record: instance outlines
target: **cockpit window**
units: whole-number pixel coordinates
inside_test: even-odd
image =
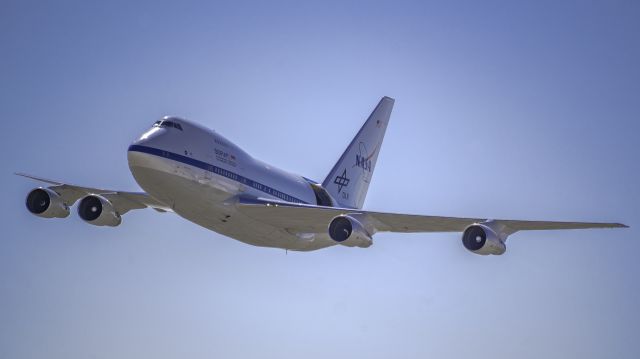
[[[154,123],[153,127],[175,128],[181,131],[183,131],[182,126],[178,123],[172,121],[166,120],[159,120]]]

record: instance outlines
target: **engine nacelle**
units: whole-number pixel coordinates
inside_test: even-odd
[[[328,230],[330,238],[342,245],[350,247],[355,247],[366,248],[372,245],[372,238],[361,223],[353,217],[345,215],[341,215],[336,217],[330,222]]]
[[[507,250],[504,241],[507,237],[501,238],[493,228],[491,228],[491,222],[486,222],[484,223],[479,223],[468,226],[463,232],[462,239],[463,244],[466,249],[474,253],[482,255],[487,255],[491,254],[496,255],[501,255]]]
[[[48,188],[39,187],[33,190],[27,195],[26,202],[26,206],[30,213],[34,214],[34,215],[46,218],[66,218],[70,212],[69,207],[64,202],[60,195],[59,195],[54,191]]]
[[[110,226],[114,227],[119,225],[122,220],[120,215],[115,210],[111,202],[102,196],[96,195],[89,195],[81,199],[78,208],[78,214],[87,223],[98,226]]]

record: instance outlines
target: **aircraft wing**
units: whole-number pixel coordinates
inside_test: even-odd
[[[275,200],[240,198],[236,204],[239,211],[252,218],[278,227],[302,233],[319,233],[326,232],[329,224],[333,218],[339,215],[347,215],[364,216],[368,224],[373,227],[373,232],[402,232],[406,233],[427,232],[462,232],[469,225],[490,220],[486,218],[467,218],[415,215],[377,212],[354,209],[326,207],[285,202]],[[594,228],[617,228],[628,226],[617,223],[563,222],[547,221],[536,221],[502,220],[493,220],[507,227],[508,235],[523,230],[581,229]]]
[[[170,207],[147,194],[143,192],[131,192],[111,190],[79,186],[48,179],[42,178],[27,174],[21,173],[14,173],[17,175],[53,185],[48,188],[59,194],[67,205],[71,206],[79,199],[90,194],[98,194],[109,200],[120,215],[124,214],[133,209],[141,209],[149,207],[161,212],[172,211]]]

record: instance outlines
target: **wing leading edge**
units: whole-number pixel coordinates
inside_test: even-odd
[[[486,218],[467,218],[415,215],[377,212],[344,208],[323,207],[262,199],[239,198],[236,206],[239,211],[257,220],[279,227],[294,231],[307,233],[311,232],[320,233],[327,231],[327,226],[334,217],[341,215],[354,215],[364,217],[374,232],[402,232],[407,233],[430,232],[463,232],[468,225],[491,220]],[[536,221],[506,220],[496,219],[492,221],[506,226],[508,234],[524,230],[584,229],[592,228],[626,228],[626,225],[618,223],[575,222]]]
[[[137,209],[141,209],[149,207],[161,212],[172,211],[170,207],[147,194],[143,192],[129,192],[78,186],[22,173],[15,173],[16,175],[53,185],[48,188],[59,194],[68,206],[72,206],[78,199],[91,194],[98,194],[111,202],[118,213],[122,215],[131,210]]]

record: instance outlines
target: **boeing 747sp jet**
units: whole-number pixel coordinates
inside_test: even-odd
[[[372,237],[377,232],[461,232],[464,247],[477,255],[504,254],[506,238],[517,231],[528,230],[605,228],[627,227],[617,223],[598,223],[531,221],[410,215],[368,211],[362,208],[377,161],[394,102],[393,98],[383,97],[322,183],[273,167],[254,158],[218,133],[195,123],[178,117],[163,117],[128,147],[128,162],[131,173],[145,192],[126,192],[73,185],[24,174],[17,174],[52,185],[31,190],[26,199],[27,209],[35,215],[47,218],[66,218],[77,201],[78,215],[87,223],[99,226],[117,226],[121,224],[121,216],[132,210],[150,207],[160,212],[173,212],[196,224],[251,245],[301,251],[309,251],[336,245],[365,248],[372,245]]]

